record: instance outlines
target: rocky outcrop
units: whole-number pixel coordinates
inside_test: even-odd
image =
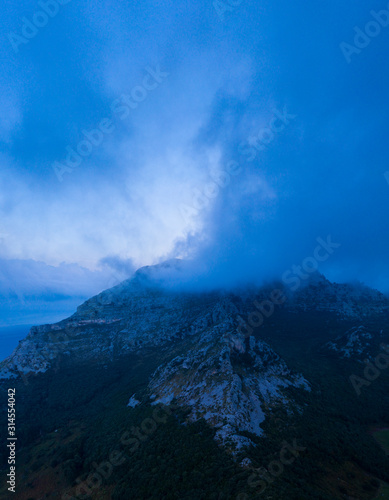
[[[274,405],[281,404],[288,407],[289,401],[282,391],[286,387],[293,386],[306,390],[310,390],[308,382],[300,375],[292,373],[283,361],[267,344],[252,337],[246,339],[232,329],[218,327],[216,333],[212,327],[199,336],[195,345],[186,355],[176,357],[169,363],[159,367],[153,376],[149,386],[155,404],[160,403],[169,404],[174,398],[178,404],[191,409],[190,417],[193,421],[202,418],[217,429],[216,438],[220,443],[233,450],[238,450],[253,443],[248,437],[241,435],[242,430],[258,436],[262,434],[261,424]]]
[[[382,330],[380,336],[374,335],[365,327],[361,325],[361,326],[351,328],[342,335],[329,342],[324,345],[323,350],[329,352],[342,359],[351,359],[362,363],[367,359],[369,360],[376,356],[379,349],[379,343],[381,342]]]

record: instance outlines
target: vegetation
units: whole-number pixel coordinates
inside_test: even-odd
[[[322,345],[353,325],[328,314],[310,313],[292,314],[282,310],[271,318],[257,334],[270,343],[291,368],[302,373],[312,384],[311,393],[289,389],[298,404],[293,415],[280,404],[269,408],[271,416],[264,423],[264,437],[247,435],[257,444],[235,460],[215,443],[213,430],[202,421],[189,423],[185,409],[173,408],[155,421],[155,407],[150,404],[146,388],[149,376],[161,362],[161,358],[169,359],[185,348],[184,341],[174,343],[171,350],[152,349],[118,359],[109,366],[66,366],[59,371],[31,377],[27,386],[20,382],[16,384],[17,403],[18,441],[22,446],[18,451],[19,500],[44,498],[59,499],[65,492],[74,497],[81,484],[115,453],[120,453],[121,460],[85,498],[122,500],[133,499],[242,500],[254,498],[300,500],[331,500],[351,497],[361,499],[387,498],[387,486],[380,488],[381,482],[389,483],[389,459],[376,439],[384,446],[388,446],[388,431],[378,431],[373,434],[368,429],[388,427],[389,401],[387,391],[389,370],[385,371],[358,397],[350,383],[349,376],[362,370],[359,363],[329,355],[322,350]],[[285,441],[292,444],[295,440],[305,450],[277,476],[269,474],[269,464],[278,460]],[[383,320],[367,319],[368,327],[378,335]],[[143,404],[134,408],[125,406],[133,393]],[[1,468],[6,469],[6,450],[0,449]],[[129,435],[138,440],[138,446],[128,444]],[[247,458],[252,461],[241,468],[237,462]],[[1,394],[5,405],[6,390],[2,387]],[[144,439],[134,437],[139,429]],[[6,498],[6,490],[0,490],[0,496]],[[125,445],[122,437],[128,433]]]

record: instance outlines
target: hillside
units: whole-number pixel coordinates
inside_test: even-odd
[[[388,371],[384,370],[387,357],[389,300],[380,293],[362,286],[333,284],[318,274],[293,293],[281,283],[229,291],[191,292],[164,286],[166,271],[181,272],[178,265],[170,262],[153,268],[142,268],[129,280],[83,303],[73,316],[57,324],[34,327],[9,358],[0,364],[1,385],[16,388],[20,477],[26,485],[19,498],[77,498],[115,499],[182,498],[192,499],[267,498],[309,499],[376,498],[380,484],[389,480],[388,458],[368,430],[373,426],[388,427],[389,401],[387,393]],[[378,364],[378,375],[366,372],[365,360]],[[109,472],[98,471],[98,465],[109,461]],[[91,481],[96,469],[99,480]]]

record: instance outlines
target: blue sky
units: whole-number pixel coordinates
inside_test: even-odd
[[[313,2],[259,1],[225,2],[199,1],[180,2],[72,1],[17,1],[4,4],[0,32],[0,270],[12,269],[16,278],[2,283],[2,297],[29,296],[32,270],[41,265],[42,272],[33,285],[36,295],[47,293],[85,297],[102,289],[107,282],[127,276],[134,268],[173,257],[195,257],[206,269],[207,276],[231,275],[231,279],[276,276],[313,253],[317,237],[331,236],[342,245],[320,270],[337,281],[359,280],[389,292],[388,240],[389,186],[384,174],[388,171],[388,106],[389,70],[386,62],[389,33],[385,12],[381,14],[381,25],[375,24],[373,11],[389,10],[388,3],[374,1],[368,6],[341,1]],[[65,163],[70,148],[77,155],[74,168]],[[226,186],[215,189],[215,178],[221,185],[226,172],[232,172]],[[97,145],[82,144],[88,134],[100,129],[93,137]],[[28,30],[25,24],[33,21],[44,26]],[[44,5],[55,14],[40,17]],[[83,275],[88,276],[88,286],[81,286]],[[60,175],[53,165],[65,167]]]

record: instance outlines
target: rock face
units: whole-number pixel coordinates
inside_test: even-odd
[[[292,373],[276,353],[265,343],[251,337],[247,339],[224,328],[222,323],[200,335],[196,343],[196,349],[190,350],[187,355],[175,357],[169,364],[159,367],[155,372],[149,385],[154,403],[170,403],[174,398],[180,405],[191,408],[190,419],[195,420],[202,417],[211,425],[217,428],[216,439],[230,448],[238,450],[253,443],[250,439],[241,435],[240,431],[247,431],[258,436],[262,434],[261,424],[265,419],[265,414],[274,405],[281,403],[287,406],[288,400],[281,390],[289,385],[310,391],[308,382],[300,375]]]
[[[384,340],[382,339],[383,330],[380,335],[374,335],[365,327],[361,325],[361,326],[351,328],[342,335],[337,337],[332,341],[326,343],[323,349],[332,353],[339,358],[344,359],[351,359],[361,363],[375,358],[380,350],[388,345],[380,341]]]
[[[354,327],[348,331],[343,335],[338,337],[333,341],[326,344],[326,348],[335,352],[341,358],[351,358],[358,359],[362,357],[368,357],[371,345],[371,341],[373,337],[363,325],[359,327]]]
[[[348,284],[340,284],[332,283],[323,276],[318,273],[310,278],[296,293],[290,295],[290,300],[287,305],[292,309],[305,311],[311,309],[322,311],[334,312],[343,317],[358,319],[362,319],[373,314],[379,314],[389,311],[389,300],[385,295],[378,291],[358,283],[354,285]]]
[[[290,386],[302,391],[310,391],[310,383],[300,374],[294,373],[268,344],[251,336],[244,336],[238,327],[239,319],[253,310],[253,301],[258,297],[267,295],[262,288],[231,293],[221,292],[191,293],[161,286],[161,281],[166,280],[172,270],[179,272],[180,264],[173,260],[163,265],[139,269],[133,278],[92,298],[81,305],[73,316],[56,324],[34,327],[9,358],[0,364],[0,378],[26,377],[30,374],[44,373],[50,369],[60,370],[63,363],[73,364],[91,362],[105,364],[132,352],[157,348],[166,355],[173,344],[176,354],[168,361],[163,361],[149,380],[148,389],[153,404],[171,402],[174,398],[176,403],[190,409],[190,420],[202,418],[217,429],[216,439],[233,451],[252,443],[246,432],[258,436],[262,434],[261,424],[274,406],[281,404],[291,409],[297,407],[284,390]],[[329,310],[345,317],[361,318],[371,312],[388,312],[388,301],[382,294],[366,288],[332,284],[318,274],[300,290],[292,294],[287,290],[282,290],[289,298],[285,307],[298,311],[309,309]],[[345,336],[327,344],[326,349],[335,351],[344,356],[363,355],[370,334],[362,328],[348,332]],[[135,395],[129,395],[129,411],[140,403]]]

